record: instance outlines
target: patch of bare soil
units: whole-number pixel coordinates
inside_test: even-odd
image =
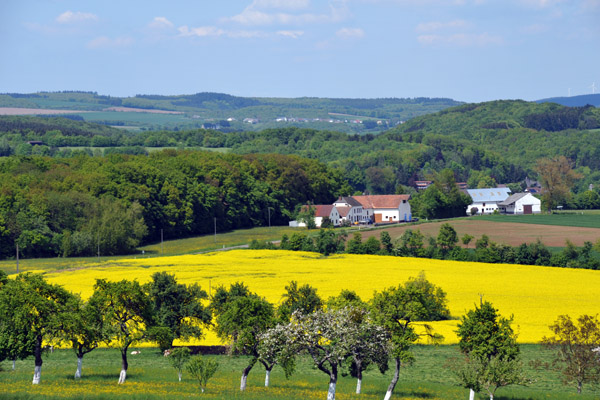
[[[523,243],[532,243],[538,240],[550,247],[563,247],[567,239],[577,246],[583,246],[585,240],[594,243],[600,239],[600,229],[592,228],[573,227],[527,224],[486,221],[465,219],[465,220],[448,221],[457,232],[459,238],[468,233],[475,237],[469,246],[473,248],[475,240],[486,234],[492,241],[513,246],[518,246]],[[392,227],[387,230],[394,241],[398,238],[408,229],[419,230],[424,234],[436,237],[443,222],[436,222],[417,225]],[[362,232],[363,241],[372,236],[379,238],[381,230]]]
[[[53,115],[68,114],[88,112],[89,111],[71,110],[67,110],[45,109],[23,108],[4,107],[0,107],[0,115]]]
[[[184,112],[172,111],[164,110],[150,109],[146,109],[126,107],[112,107],[104,109],[104,111],[127,112],[139,112],[144,113],[167,114],[178,114],[176,115],[184,114]]]

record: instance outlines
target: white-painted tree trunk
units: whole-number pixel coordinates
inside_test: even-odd
[[[16,370],[16,360],[12,360],[12,369],[13,371]]]
[[[357,379],[356,394],[360,394],[361,393],[362,379],[360,378]]]
[[[182,372],[180,371],[178,371],[178,375],[179,381],[180,383],[182,379]]]
[[[32,384],[36,385],[40,383],[41,377],[41,366],[35,366],[33,379]]]
[[[493,400],[494,398],[494,394],[490,394],[490,400]]]
[[[336,382],[330,382],[328,391],[327,400],[335,400],[336,384]]]
[[[247,375],[243,374],[241,378],[241,381],[240,390],[243,391],[245,390],[247,381]]]
[[[384,400],[390,400],[392,395],[392,391],[390,390],[389,390],[386,392],[386,396],[385,394]]]
[[[120,373],[120,375],[118,383],[120,384],[124,384],[126,380],[127,371],[124,369],[122,369]]]
[[[475,393],[473,389],[470,389],[469,396],[469,400],[474,400],[475,398]]]
[[[82,365],[83,357],[77,357],[77,369],[74,377],[76,378],[74,379],[80,379],[81,377],[82,369]]]
[[[270,370],[266,370],[265,381],[265,387],[269,387],[270,379],[270,372],[271,372]]]

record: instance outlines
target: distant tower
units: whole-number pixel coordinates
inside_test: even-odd
[[[596,86],[595,87],[595,83],[594,81],[590,87],[592,90],[592,94],[595,94]]]

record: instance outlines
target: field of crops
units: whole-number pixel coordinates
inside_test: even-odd
[[[370,299],[374,291],[398,284],[424,271],[428,279],[446,291],[450,310],[455,320],[434,323],[435,328],[446,337],[445,343],[455,343],[457,339],[454,332],[458,318],[479,302],[480,295],[494,304],[504,316],[514,315],[514,325],[521,343],[535,343],[550,332],[547,327],[561,314],[569,314],[575,317],[581,314],[596,314],[600,308],[598,289],[600,285],[600,271],[512,265],[489,264],[378,256],[339,255],[326,257],[313,253],[278,251],[237,250],[228,252],[168,257],[121,259],[114,262],[102,262],[92,268],[65,270],[46,274],[48,279],[86,297],[91,295],[96,277],[110,280],[133,279],[146,283],[156,271],[167,271],[175,274],[181,283],[198,283],[209,292],[217,286],[241,281],[273,303],[280,302],[286,284],[292,280],[313,285],[324,298],[336,295],[343,289],[355,290],[363,299]],[[202,344],[219,344],[214,336],[210,333]]]

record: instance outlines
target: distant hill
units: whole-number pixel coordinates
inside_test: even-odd
[[[82,121],[53,117],[46,118],[28,117],[0,117],[0,155],[17,154],[42,154],[67,156],[82,151],[92,154],[112,152],[124,152],[130,154],[143,154],[151,148],[207,148],[241,154],[268,153],[289,154],[322,161],[343,174],[354,190],[380,194],[404,190],[403,186],[415,186],[415,181],[430,179],[432,174],[446,168],[452,169],[458,181],[467,182],[472,187],[497,183],[520,183],[526,176],[535,177],[534,166],[539,158],[561,155],[567,156],[585,177],[578,185],[579,190],[586,190],[590,183],[600,184],[600,107],[566,107],[558,104],[503,100],[474,104],[464,104],[427,115],[418,116],[380,134],[367,131],[360,134],[303,128],[283,125],[275,128],[225,132],[201,129],[184,129],[136,132],[86,124]],[[45,144],[32,146],[26,142],[36,140]]]
[[[219,93],[202,93],[170,96],[156,95],[139,95],[123,98],[99,95],[95,92],[67,92],[20,94],[14,93],[0,94],[0,107],[25,108],[45,110],[72,110],[74,115],[81,116],[85,121],[138,130],[183,129],[207,128],[225,131],[256,130],[295,126],[306,128],[334,130],[349,133],[374,133],[381,132],[413,117],[439,111],[462,103],[451,99],[443,98],[390,98],[368,99],[332,98],[274,98],[242,97]]]
[[[538,100],[535,102],[540,103],[549,103],[549,102],[571,107],[582,107],[587,105],[591,105],[595,107],[600,107],[600,94],[590,94],[586,95],[583,95],[567,97],[556,97]]]

